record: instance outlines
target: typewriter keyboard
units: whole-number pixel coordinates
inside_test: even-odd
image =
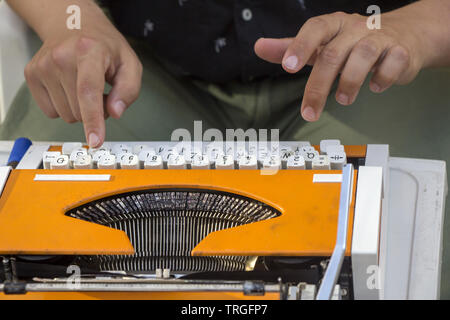
[[[285,142],[273,143],[269,142],[249,143],[205,142],[201,143],[171,142],[133,142],[123,143],[106,142],[101,148],[91,149],[79,143],[64,143],[60,149],[51,148],[43,154],[42,164],[44,169],[190,169],[209,169],[226,170],[239,169],[249,170],[262,169],[277,170],[281,169],[296,170],[312,169],[317,170],[340,170],[348,162],[346,150],[339,140],[322,140],[319,146],[313,146],[308,142]]]

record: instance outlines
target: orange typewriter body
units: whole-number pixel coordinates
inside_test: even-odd
[[[281,212],[281,216],[271,219],[211,233],[193,249],[192,255],[245,255],[326,256],[332,253],[336,238],[339,205],[340,183],[313,183],[313,176],[325,172],[309,170],[290,172],[281,170],[273,175],[261,175],[259,170],[238,171],[188,170],[96,170],[94,174],[111,174],[111,181],[34,181],[36,174],[55,174],[55,171],[39,170],[13,170],[0,200],[0,253],[9,255],[26,254],[48,255],[53,254],[83,255],[114,254],[132,254],[134,250],[126,234],[122,231],[66,216],[65,213],[72,208],[94,200],[120,193],[155,188],[197,188],[231,192],[253,198],[276,208]],[[58,170],[58,174],[74,174],[74,170]],[[92,174],[92,170],[78,170],[76,174]],[[349,254],[351,231],[348,237],[347,255]],[[352,204],[351,217],[354,213]]]
[[[342,171],[320,170],[281,170],[272,175],[262,175],[259,170],[78,170],[38,170],[13,170],[5,186],[0,201],[0,255],[99,255],[134,254],[134,249],[125,232],[67,216],[67,211],[91,201],[122,193],[149,189],[170,188],[210,189],[242,195],[262,202],[280,211],[279,217],[209,233],[190,253],[196,256],[240,255],[245,256],[331,256],[336,242],[340,192],[341,183],[313,183],[313,177],[317,174],[340,174]],[[51,299],[114,299],[118,298],[203,299],[205,294],[214,299],[226,299],[243,298],[242,294],[234,293],[211,294],[203,292],[197,293],[137,292],[115,293],[102,292],[96,293],[58,292],[34,293],[23,296],[7,296],[0,292],[0,298]],[[36,174],[110,174],[110,181],[34,181]],[[355,173],[349,223],[346,256],[350,255],[356,183]],[[260,298],[278,299],[280,295],[268,293]]]

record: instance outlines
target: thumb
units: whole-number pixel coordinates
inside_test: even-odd
[[[112,82],[112,88],[108,95],[106,102],[106,112],[112,117],[117,119],[121,117],[124,111],[138,98],[141,87],[142,75],[142,67],[139,61],[133,61],[131,62],[122,64],[117,71]]]
[[[254,48],[256,55],[262,59],[272,63],[282,64],[281,63],[284,55],[287,49],[292,42],[294,38],[283,38],[279,39],[269,38],[260,38],[255,42]]]

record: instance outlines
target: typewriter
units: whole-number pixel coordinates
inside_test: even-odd
[[[219,142],[107,142],[101,148],[91,149],[81,143],[55,143],[33,142],[15,168],[7,166],[0,167],[0,299],[280,299],[297,300],[322,299],[437,299],[439,295],[443,222],[447,184],[446,166],[443,161],[390,157],[388,145],[342,145],[339,140],[323,140],[317,145],[299,141]]]

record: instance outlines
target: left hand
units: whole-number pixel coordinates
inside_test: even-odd
[[[339,84],[336,94],[336,100],[343,105],[349,105],[354,102],[369,72],[374,71],[370,83],[370,87],[373,92],[380,93],[395,84],[406,84],[413,80],[424,64],[426,45],[418,39],[420,32],[416,28],[417,21],[407,19],[402,15],[390,15],[390,13],[381,16],[381,29],[370,30],[366,25],[367,17],[355,14],[335,13],[314,17],[308,20],[302,27],[295,38],[274,39],[262,38],[255,43],[255,52],[261,58],[273,63],[279,63],[288,73],[295,73],[302,69],[306,64],[314,65],[307,83],[302,102],[301,111],[303,118],[308,121],[316,121],[320,117],[333,84],[340,72]]]

